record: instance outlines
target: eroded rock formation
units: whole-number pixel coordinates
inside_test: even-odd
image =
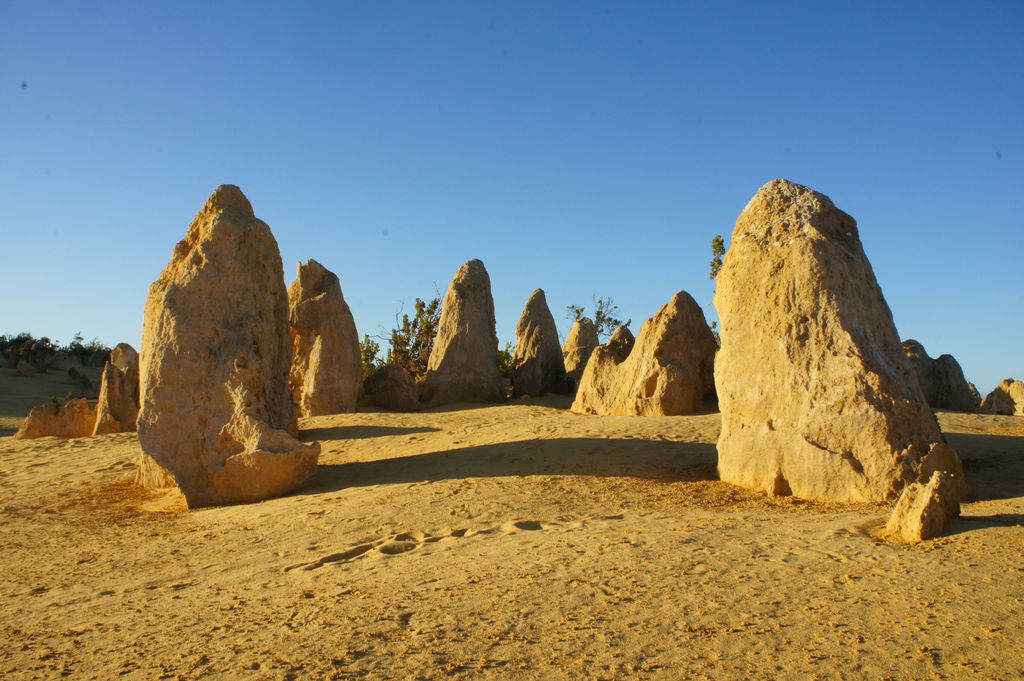
[[[617,353],[602,353],[599,361],[596,350],[585,371],[572,410],[586,413],[617,415],[678,415],[696,412],[714,391],[713,365],[716,346],[714,338],[698,305],[687,292],[678,292],[658,313],[643,324],[627,357],[616,363]]]
[[[141,403],[137,431],[143,453],[138,480],[144,486],[177,483],[190,507],[253,501],[287,493],[306,483],[314,473],[320,445],[296,441],[296,415],[288,385],[291,348],[288,320],[288,303],[279,251],[269,227],[255,217],[249,201],[236,186],[222,185],[211,195],[190,226],[184,239],[175,246],[170,262],[150,289],[145,309],[140,370]]]
[[[567,379],[567,386],[570,392],[576,391],[585,368],[593,352],[600,345],[597,329],[592,320],[586,317],[581,317],[575,321],[562,348],[564,366]]]
[[[358,333],[350,310],[344,299],[338,277],[313,259],[299,264],[297,277],[288,290],[288,295],[293,351],[289,383],[300,417],[352,412],[356,410],[362,387],[362,372]]]
[[[129,344],[123,343],[116,346],[111,353],[111,358],[104,366],[96,409],[96,421],[92,434],[97,435],[111,433],[135,431],[139,404],[139,355]]]
[[[965,412],[974,412],[978,410],[981,400],[974,386],[966,380],[959,364],[951,355],[944,354],[935,359],[931,358],[920,343],[915,340],[907,339],[902,344],[905,353],[916,373],[926,400],[933,409],[942,409]]]
[[[421,387],[421,399],[428,407],[458,402],[501,402],[504,398],[503,382],[498,370],[494,307],[488,273],[480,260],[472,259],[463,264],[457,271],[448,288],[438,322],[438,331],[428,362],[427,373]]]
[[[962,492],[967,490],[958,456],[944,441],[901,346],[892,317],[860,242],[856,223],[825,196],[789,181],[775,180],[760,189],[738,218],[724,265],[717,278],[715,303],[721,324],[721,348],[716,358],[715,377],[723,423],[718,445],[720,479],[775,494],[791,494],[802,498],[847,501],[893,501],[909,483],[928,480],[935,469],[954,474]]]
[[[97,413],[90,408],[85,398],[74,398],[59,406],[55,404],[45,404],[32,409],[19,429],[14,435],[14,439],[32,439],[47,436],[66,438],[76,438],[92,435]]]
[[[565,367],[556,326],[547,304],[543,289],[535,289],[528,299],[518,323],[516,331],[517,342],[512,362],[511,379],[514,396],[538,396],[548,393],[563,394],[567,392]]]
[[[1008,378],[1000,382],[997,386],[984,400],[980,409],[983,413],[1024,416],[1024,382]]]

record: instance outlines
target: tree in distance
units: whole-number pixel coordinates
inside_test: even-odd
[[[598,338],[602,342],[607,340],[618,326],[628,326],[632,323],[630,319],[624,323],[616,317],[621,314],[612,297],[598,298],[595,293],[592,297],[595,309],[592,319],[598,334]],[[567,308],[567,317],[575,322],[587,315],[584,306],[570,305]]]
[[[413,317],[403,313],[400,319],[396,312],[396,327],[392,329],[387,340],[390,346],[385,360],[379,360],[380,345],[367,334],[360,343],[360,351],[362,362],[364,379],[380,367],[389,364],[396,364],[404,367],[414,380],[420,380],[426,375],[429,358],[437,332],[440,310],[441,297],[437,296],[428,303],[419,298],[415,300]]]

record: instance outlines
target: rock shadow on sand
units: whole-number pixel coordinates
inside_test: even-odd
[[[1024,477],[1020,463],[1024,458],[1024,436],[966,433],[948,433],[943,434],[947,441],[959,454],[963,462],[967,479],[973,491],[973,500],[980,501],[1012,498],[1024,495]]]
[[[366,462],[320,465],[310,491],[333,491],[345,488],[485,477],[570,476],[628,477],[669,482],[717,480],[716,466],[717,456],[714,444],[623,439],[582,438],[528,440],[475,446]]]
[[[317,440],[331,440],[362,439],[404,435],[431,432],[438,432],[440,428],[428,427],[397,427],[361,425],[315,428],[302,430],[300,439],[305,442]]]

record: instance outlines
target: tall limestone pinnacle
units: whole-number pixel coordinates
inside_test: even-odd
[[[320,445],[301,443],[292,436],[296,431],[295,407],[288,386],[291,351],[287,298],[278,246],[267,224],[255,218],[251,205],[238,187],[223,184],[211,195],[173,251],[172,258],[150,289],[145,309],[140,367],[140,409],[137,432],[143,455],[137,480],[144,486],[178,485],[190,507],[253,501],[287,493],[307,482],[315,471]]]
[[[555,323],[542,289],[535,289],[527,301],[516,328],[517,342],[512,363],[511,380],[515,395],[539,396],[548,393],[563,394],[567,392],[565,365]]]
[[[358,335],[352,314],[343,296],[339,278],[314,259],[298,264],[296,278],[288,289],[291,331],[293,346],[290,386],[301,417],[350,412],[355,412],[362,389],[362,370]]]
[[[773,180],[761,188],[738,217],[723,267],[717,277],[715,302],[721,325],[721,347],[715,361],[715,378],[723,424],[718,445],[720,479],[774,493],[813,499],[848,501],[894,500],[908,483],[927,481],[936,469],[955,475],[962,494],[967,488],[958,456],[944,441],[902,347],[889,310],[862,247],[855,221],[820,193],[785,180]]]
[[[421,399],[426,406],[435,406],[457,402],[501,402],[504,397],[503,382],[497,367],[497,341],[495,315],[489,275],[483,263],[477,259],[470,259],[457,270],[447,290],[438,322],[438,331],[428,362],[427,373],[422,386]]]

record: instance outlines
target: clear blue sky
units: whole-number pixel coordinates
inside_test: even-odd
[[[491,275],[501,342],[514,339],[515,323],[531,290],[541,286],[564,335],[566,305],[612,295],[635,330],[679,289],[689,291],[714,320],[708,269],[711,236],[730,234],[738,213],[762,183],[780,176],[822,191],[853,217],[903,338],[916,337],[933,356],[951,352],[984,393],[1003,377],[1024,375],[1024,2],[808,2],[804,3],[442,2],[205,3],[39,2],[0,0],[0,333],[25,330],[65,341],[75,332],[138,346],[145,295],[208,194],[221,183],[238,184],[277,237],[290,283],[297,260],[315,258],[338,274],[360,332],[385,334],[401,303],[442,292],[458,266],[471,257],[483,259]]]

